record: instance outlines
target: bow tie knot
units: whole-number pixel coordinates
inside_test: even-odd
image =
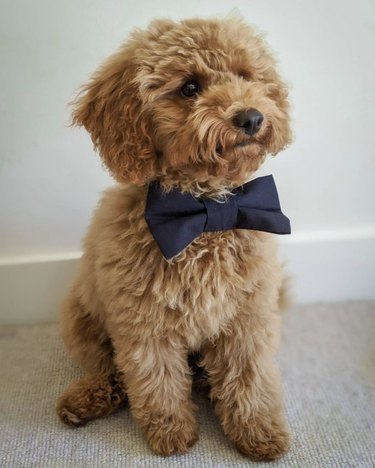
[[[287,234],[291,233],[289,220],[281,211],[277,190],[272,176],[265,176],[253,180],[238,188],[224,201],[217,201],[203,197],[194,197],[193,195],[175,190],[164,192],[157,181],[150,184],[147,198],[145,218],[151,233],[159,246],[165,258],[170,259],[179,253],[185,248],[197,237],[204,232],[213,232],[234,229],[245,229],[258,230],[280,234]]]
[[[202,201],[205,207],[207,214],[207,219],[204,228],[204,232],[222,231],[227,230],[233,229],[237,222],[238,209],[236,201],[234,196],[229,196],[228,199],[222,202],[213,200],[208,198],[202,198]]]

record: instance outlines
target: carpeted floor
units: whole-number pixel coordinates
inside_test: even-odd
[[[105,419],[94,421],[84,428],[72,429],[64,426],[57,418],[54,408],[56,398],[69,382],[80,375],[79,370],[73,366],[63,349],[54,325],[0,328],[0,466],[5,468],[22,467],[177,467],[232,467],[255,466],[308,468],[343,467],[375,467],[375,302],[340,303],[298,307],[286,314],[282,347],[278,358],[283,375],[287,413],[293,437],[293,444],[290,452],[282,460],[269,464],[252,463],[236,451],[224,436],[209,404],[200,400],[200,440],[189,454],[164,458],[153,455],[149,450],[142,435],[133,422],[127,408]]]

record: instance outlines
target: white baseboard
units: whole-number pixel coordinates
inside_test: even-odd
[[[295,303],[330,302],[360,300],[375,300],[375,230],[371,229],[359,230],[294,235],[283,239],[280,246],[281,258],[285,259],[287,268],[292,277],[292,290]]]
[[[22,324],[52,322],[57,321],[59,304],[66,293],[73,278],[80,254],[74,256],[58,255],[43,257],[17,258],[8,263],[0,262],[0,324]]]
[[[375,231],[370,229],[358,231],[347,231],[301,234],[288,237],[280,237],[281,258],[285,259],[288,270],[292,277],[293,296],[296,303],[323,302],[370,299],[375,299]],[[59,304],[68,290],[81,253],[67,254],[7,259],[0,260],[0,324],[14,324],[52,322],[57,321]]]

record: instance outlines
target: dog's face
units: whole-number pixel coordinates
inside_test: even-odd
[[[76,106],[74,121],[88,129],[105,162],[117,180],[144,183],[158,177],[166,187],[175,185],[198,192],[219,192],[244,182],[256,171],[268,153],[276,154],[290,142],[287,90],[276,73],[273,59],[267,51],[261,38],[240,20],[200,20],[194,19],[177,23],[170,21],[154,21],[146,31],[136,31],[128,43],[101,68],[86,87]]]

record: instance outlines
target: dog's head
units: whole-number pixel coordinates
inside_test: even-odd
[[[198,193],[219,193],[248,180],[250,175],[258,169],[267,154],[276,154],[290,142],[287,90],[275,69],[275,64],[262,39],[243,20],[230,18],[222,20],[185,20],[178,23],[166,20],[154,20],[147,30],[135,30],[128,42],[97,71],[77,99],[73,115],[73,123],[85,126],[109,170],[118,181],[142,184],[158,178],[166,188],[175,186]]]

